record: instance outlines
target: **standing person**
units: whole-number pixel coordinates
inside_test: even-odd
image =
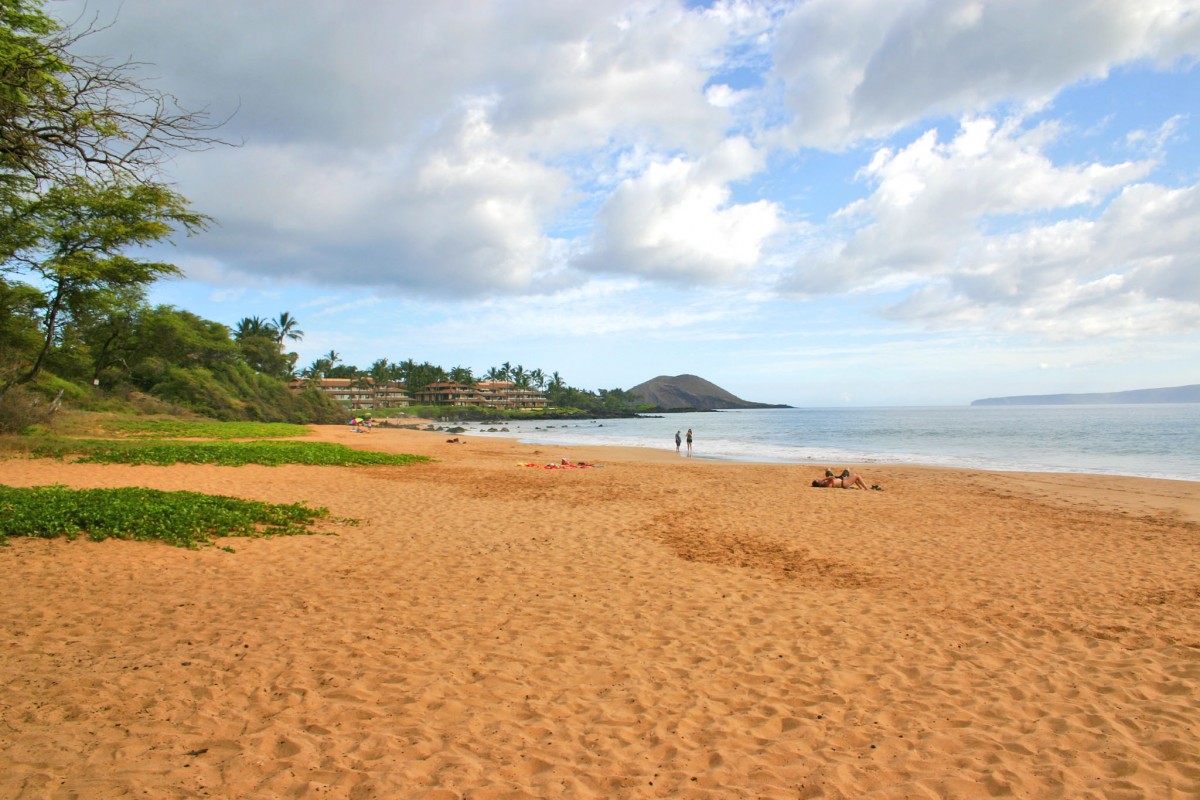
[[[681,436],[681,432],[677,430],[675,437],[676,450],[679,452],[682,441]]]
[[[687,452],[690,456],[692,452],[693,436],[693,431],[689,428],[686,435]]]

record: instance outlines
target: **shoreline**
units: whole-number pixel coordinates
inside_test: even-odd
[[[395,429],[356,434],[342,426],[317,426],[311,440],[433,457],[431,462],[398,467],[162,467],[0,460],[0,482],[12,485],[146,486],[324,506],[359,525],[330,524],[316,536],[221,540],[233,549],[182,550],[157,543],[12,539],[0,552],[11,612],[0,620],[0,795],[21,800],[57,796],[440,798],[902,798],[926,796],[1189,796],[1200,793],[1200,716],[1200,487],[1193,483],[1081,474],[1016,474],[905,465],[857,465],[883,492],[810,488],[817,466],[686,459],[667,449],[525,445],[508,438]],[[603,465],[585,470],[528,468],[564,458]]]
[[[1173,474],[1131,473],[1115,471],[1090,471],[1077,468],[1048,469],[1044,467],[1029,468],[1017,466],[999,466],[984,462],[967,464],[953,463],[940,463],[913,458],[883,456],[866,458],[858,457],[845,461],[864,470],[907,466],[933,469],[971,472],[978,471],[1000,474],[1088,475],[1101,477],[1128,478],[1147,480],[1161,480],[1200,484],[1200,477],[1190,477]],[[606,443],[600,444],[585,444],[529,441],[529,433],[493,433],[469,429],[457,435],[509,440],[528,447],[558,447],[566,449],[581,447],[610,448],[625,448],[633,451],[666,452],[679,457],[669,446]],[[683,456],[701,461],[752,464],[808,466],[821,469],[838,460],[834,459],[746,456],[733,454],[696,452],[693,456]]]

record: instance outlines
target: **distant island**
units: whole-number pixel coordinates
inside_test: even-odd
[[[1105,393],[1060,394],[987,398],[973,401],[971,406],[1023,405],[1132,404],[1199,403],[1200,399],[1200,384],[1186,386]]]
[[[790,408],[786,405],[760,403],[743,400],[709,381],[694,375],[686,374],[675,376],[659,376],[631,388],[629,392],[645,403],[664,411],[698,411],[749,409]]]

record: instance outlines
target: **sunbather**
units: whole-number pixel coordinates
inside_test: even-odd
[[[812,486],[820,488],[822,487],[866,490],[869,488],[866,484],[862,477],[856,474],[852,474],[847,472],[843,477],[833,476],[829,476],[813,480]]]

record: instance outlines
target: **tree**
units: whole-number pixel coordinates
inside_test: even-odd
[[[70,30],[43,12],[43,0],[0,0],[0,282],[6,287],[0,314],[20,313],[13,325],[30,318],[25,300],[37,293],[32,312],[38,343],[22,342],[3,359],[10,369],[0,383],[0,395],[16,381],[33,381],[48,364],[77,379],[88,370],[94,377],[117,361],[129,335],[129,322],[147,284],[177,270],[173,266],[123,256],[124,249],[161,241],[174,227],[202,228],[208,219],[187,211],[185,201],[158,180],[162,166],[179,150],[203,150],[218,143],[206,113],[184,110],[171,95],[147,88],[132,78],[140,64],[79,57],[71,50],[96,27]],[[21,304],[11,303],[11,287],[20,287]],[[14,283],[3,276],[16,273],[31,279]],[[21,364],[19,374],[12,374],[13,363]],[[6,334],[6,346],[18,343]]]
[[[188,204],[181,196],[160,185],[127,182],[95,182],[79,177],[69,179],[15,206],[8,225],[14,247],[8,271],[32,273],[44,288],[42,310],[42,339],[39,352],[22,382],[32,381],[42,369],[64,323],[114,291],[143,287],[163,276],[180,272],[173,264],[135,259],[124,254],[125,249],[151,244],[167,238],[177,226],[192,232],[203,229],[209,221],[205,216],[188,210]]]
[[[284,352],[283,343],[285,338],[300,339],[304,333],[295,329],[296,320],[286,311],[276,320],[265,320],[257,316],[241,318],[234,331],[234,336],[242,349],[244,361],[256,371],[285,380],[295,377],[295,365],[299,357],[296,353]]]
[[[409,392],[413,393],[433,383],[447,380],[447,374],[443,368],[427,362],[419,364],[413,364],[406,374],[406,384]]]
[[[152,389],[155,381],[163,372],[178,369],[199,369],[212,370],[239,363],[237,343],[230,338],[229,329],[220,323],[204,319],[193,313],[167,306],[144,309],[136,321],[130,359],[139,388]]]
[[[301,376],[312,379],[320,379],[326,377],[333,366],[333,362],[326,358],[318,358],[307,367],[301,371]]]
[[[470,367],[456,366],[449,371],[448,375],[450,380],[466,385],[472,385],[477,382]]]
[[[274,338],[274,329],[271,323],[257,316],[241,318],[234,331],[235,338],[240,342],[253,338]]]
[[[89,374],[82,377],[98,387],[102,372],[120,370],[128,371],[131,342],[137,322],[144,311],[144,293],[140,287],[128,287],[109,293],[84,313],[77,313],[74,318],[74,325],[77,329],[78,348],[73,342],[66,342],[68,349],[77,350],[85,356]],[[60,377],[72,377],[59,362],[51,366]]]
[[[71,52],[78,42],[96,30],[92,26],[74,32],[43,13],[41,0],[0,0],[0,201],[6,206],[16,193],[30,189],[31,184],[62,181],[84,174],[111,179],[118,176],[144,183],[153,179],[166,159],[175,151],[205,149],[222,142],[211,134],[220,125],[210,123],[206,112],[187,111],[169,94],[154,91],[138,83],[132,76],[139,63],[86,59]]]
[[[384,358],[376,360],[368,369],[367,373],[375,383],[382,385],[397,380],[398,366]]]
[[[38,311],[43,299],[41,293],[31,286],[7,281],[0,277],[0,397],[27,372],[33,359],[28,355],[36,352],[39,340]]]
[[[298,357],[295,353],[283,353],[272,336],[241,336],[236,339],[243,361],[255,371],[283,380],[290,379],[293,375],[295,362]]]
[[[303,338],[304,332],[298,329],[298,321],[287,311],[281,313],[277,320],[270,323],[276,334],[277,343],[282,347],[284,343],[285,338],[290,340],[297,341]]]
[[[293,391],[280,379],[252,370],[238,355],[239,344],[232,339],[226,326],[168,306],[161,306],[143,310],[136,318],[127,361],[129,368],[126,378],[130,387],[165,401],[220,419],[251,419],[267,421],[330,422],[342,419],[344,412],[338,403],[320,390]],[[278,349],[272,340],[265,340],[277,356]]]

